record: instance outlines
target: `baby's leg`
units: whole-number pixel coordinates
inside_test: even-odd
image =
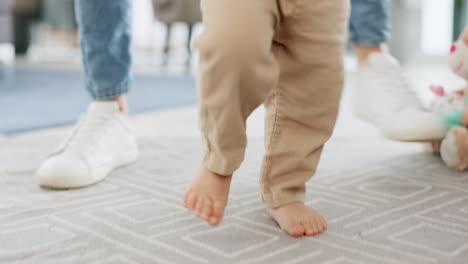
[[[204,33],[196,40],[195,45],[200,51],[200,61],[198,85],[199,90],[201,127],[205,143],[205,156],[200,170],[193,180],[184,198],[185,206],[212,225],[216,225],[221,221],[227,201],[231,176],[240,165],[243,160],[245,147],[247,142],[245,133],[246,125],[246,118],[264,101],[272,87],[276,86],[279,72],[278,65],[271,50],[274,33],[278,18],[278,11],[275,1],[230,0],[204,0],[201,5],[204,16]]]
[[[265,202],[269,207],[268,211],[277,223],[292,236],[315,235],[324,231],[327,227],[325,219],[312,209],[304,205],[306,182],[314,175],[323,146],[332,133],[338,110],[339,101],[343,84],[343,69],[342,58],[348,6],[347,1],[337,0],[325,1],[298,1],[299,7],[283,10],[295,10],[291,16],[284,15],[284,23],[276,41],[282,43],[276,52],[281,69],[279,84],[272,92],[266,102],[266,137],[267,151],[262,172],[262,195]]]

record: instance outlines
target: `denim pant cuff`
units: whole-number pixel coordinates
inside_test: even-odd
[[[113,89],[110,89],[106,91],[100,91],[100,89],[88,89],[93,99],[97,101],[102,101],[111,100],[128,93],[130,84],[129,82],[125,82],[121,85]]]
[[[381,45],[387,42],[389,40],[386,38],[362,38],[358,39],[352,39],[352,41],[354,44],[366,47],[376,47]]]

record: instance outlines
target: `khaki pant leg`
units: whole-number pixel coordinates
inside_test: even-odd
[[[324,144],[332,134],[338,111],[339,102],[344,80],[344,73],[342,60],[348,17],[349,4],[347,0],[280,0],[280,12],[284,18],[280,30],[277,34],[275,40],[278,44],[276,56],[280,65],[280,77],[278,85],[271,91],[265,104],[267,110],[266,117],[266,130],[265,134],[267,150],[264,160],[261,179],[263,200],[268,206],[273,208],[296,201],[304,201],[305,197],[306,182],[313,176],[316,170]],[[293,8],[287,4],[294,2],[298,5]]]
[[[244,158],[244,151],[247,143],[246,136],[246,120],[253,110],[263,103],[270,90],[276,86],[279,74],[279,70],[277,62],[272,51],[273,38],[279,22],[277,5],[275,1],[267,0],[202,0],[202,9],[204,24],[204,32],[195,41],[194,46],[200,50],[199,66],[198,87],[200,106],[200,121],[205,143],[204,165],[210,170],[222,175],[230,175],[239,167]]]

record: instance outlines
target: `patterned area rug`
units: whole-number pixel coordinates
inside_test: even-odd
[[[195,218],[181,206],[181,198],[188,182],[199,162],[200,146],[196,138],[162,138],[141,140],[141,157],[137,163],[117,171],[101,184],[85,189],[66,191],[42,190],[35,185],[33,170],[62,135],[45,134],[38,136],[19,136],[0,139],[0,263],[97,263],[101,264],[132,263],[389,263],[437,263],[468,264],[468,174],[456,172],[446,168],[437,157],[424,153],[419,145],[394,143],[381,140],[354,141],[335,139],[327,146],[319,171],[310,183],[307,203],[316,208],[327,217],[330,226],[326,233],[317,237],[296,239],[286,236],[266,214],[258,193],[258,176],[263,148],[261,139],[251,139],[245,163],[235,178],[226,217],[221,226],[212,228]]]

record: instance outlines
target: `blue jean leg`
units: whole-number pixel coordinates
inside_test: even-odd
[[[350,31],[350,36],[352,43],[368,47],[375,47],[387,42],[390,36],[390,32],[391,28],[390,23],[390,4],[389,0],[351,0],[352,8],[351,8]]]
[[[132,82],[131,65],[132,65],[131,44],[131,16],[132,0],[77,0],[75,9],[79,28],[80,42],[82,53],[85,76],[85,84],[88,91],[94,100],[100,101],[113,99],[127,93]]]

